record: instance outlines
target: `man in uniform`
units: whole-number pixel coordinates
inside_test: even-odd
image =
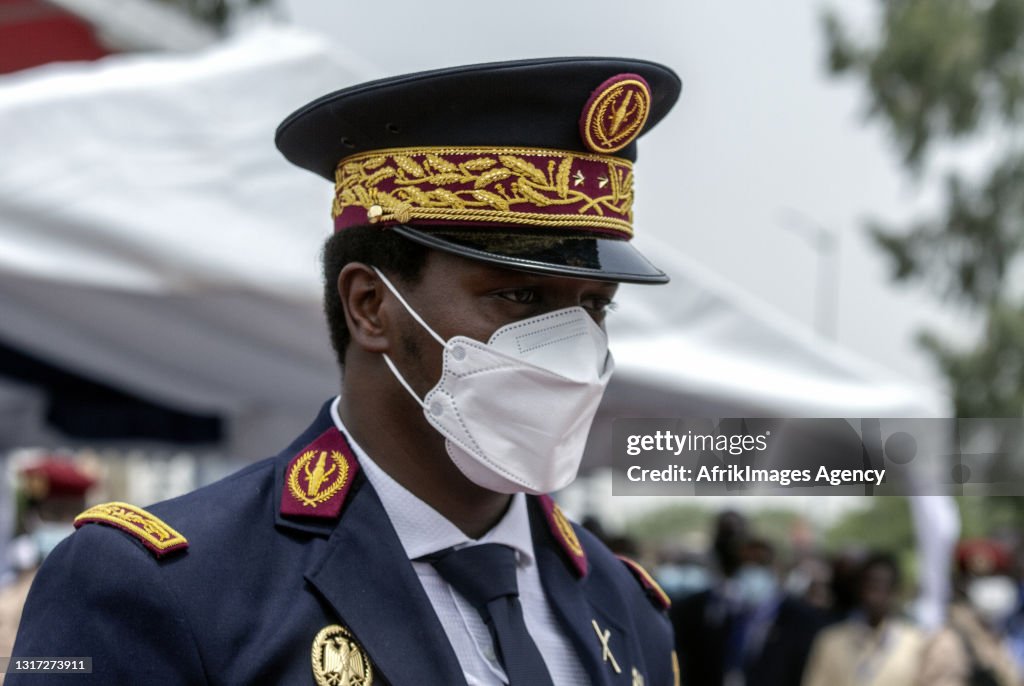
[[[370,82],[325,96],[294,113],[277,129],[277,146],[290,161],[335,182],[334,235],[324,248],[325,310],[342,371],[342,393],[325,405],[311,426],[279,455],[196,492],[143,510],[120,502],[90,508],[76,519],[77,532],[44,565],[29,597],[14,654],[18,657],[92,657],[92,681],[107,684],[511,684],[515,686],[554,684],[671,685],[678,676],[663,594],[640,567],[617,558],[563,514],[547,494],[573,481],[591,423],[613,367],[603,328],[604,314],[620,282],[663,284],[668,278],[631,247],[634,141],[666,115],[681,91],[678,77],[664,66],[639,60],[589,58],[540,60],[461,67]],[[46,676],[17,675],[10,683],[45,683]]]

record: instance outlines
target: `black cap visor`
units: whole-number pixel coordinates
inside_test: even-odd
[[[665,284],[670,278],[651,263],[626,240],[588,236],[553,235],[549,232],[532,234],[468,231],[456,229],[436,228],[426,230],[397,224],[389,229],[406,238],[427,247],[512,269],[546,275],[625,283],[648,284]]]

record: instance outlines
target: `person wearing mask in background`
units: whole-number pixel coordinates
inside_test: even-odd
[[[699,592],[707,590],[712,585],[712,576],[706,560],[702,554],[681,549],[670,549],[661,551],[659,557],[660,561],[654,571],[655,578],[668,595],[674,604],[681,602],[686,598]]]
[[[24,506],[21,519],[24,533],[11,541],[9,563],[18,575],[12,583],[0,589],[0,656],[10,656],[26,597],[39,565],[60,542],[74,531],[72,523],[75,517],[85,506],[85,498],[88,491],[95,483],[95,479],[68,460],[49,456],[21,470],[19,474],[19,488]]]
[[[825,619],[822,613],[782,588],[778,572],[775,548],[767,539],[751,538],[745,547],[743,564],[735,577],[745,609],[732,629],[727,654],[727,673],[726,686],[799,686],[812,644]]]
[[[801,600],[784,593],[775,566],[775,548],[766,540],[750,536],[746,519],[736,512],[725,512],[717,519],[714,548],[722,576],[715,587],[682,600],[672,614],[681,666],[681,683],[693,686],[799,686],[813,637],[823,624],[823,616]]]
[[[786,577],[785,585],[787,592],[797,597],[827,616],[832,614],[835,603],[832,584],[832,568],[828,560],[818,554],[805,554],[790,570]]]
[[[824,630],[815,640],[802,686],[906,686],[916,682],[921,665],[924,637],[918,629],[899,617],[899,599],[902,586],[899,566],[894,556],[884,552],[877,552],[868,556],[859,570],[857,586],[858,607],[849,618]]]
[[[718,686],[724,683],[727,645],[731,626],[744,610],[735,578],[742,564],[744,550],[749,538],[747,518],[737,511],[723,511],[716,517],[712,534],[711,556],[716,566],[716,577],[710,588],[691,595],[672,607],[670,614],[675,633],[676,650],[680,661],[681,683],[690,686]]]
[[[858,579],[859,571],[867,554],[862,548],[847,548],[833,554],[831,561],[831,580],[830,587],[832,603],[829,613],[830,622],[840,622],[846,620],[852,613],[856,611],[859,603],[858,594]]]
[[[1011,566],[1009,551],[997,541],[985,539],[964,540],[957,546],[954,582],[955,599],[950,607],[946,624],[929,642],[925,650],[920,681],[921,686],[1019,686],[1021,677],[1005,638],[1005,623],[1019,604],[1019,588],[1010,574]]]

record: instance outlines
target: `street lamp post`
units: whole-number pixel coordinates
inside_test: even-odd
[[[826,228],[803,213],[792,208],[786,208],[780,220],[780,227],[797,235],[809,244],[816,254],[817,270],[815,292],[815,329],[823,336],[833,340],[838,339],[839,275],[840,264],[839,257],[839,234]]]

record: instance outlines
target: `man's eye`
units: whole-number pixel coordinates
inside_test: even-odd
[[[537,300],[537,295],[536,291],[525,289],[514,289],[516,290],[505,291],[499,294],[502,297],[517,304],[534,304]]]

